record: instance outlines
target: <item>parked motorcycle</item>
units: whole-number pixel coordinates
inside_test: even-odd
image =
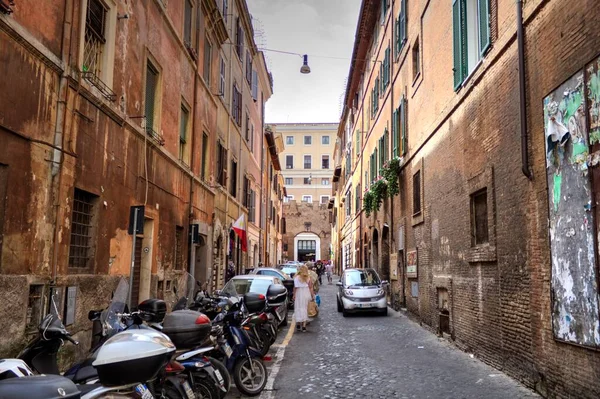
[[[102,337],[86,359],[70,368],[64,375],[86,391],[95,383],[102,382],[98,364],[102,353],[107,353],[106,345],[118,334],[126,330],[121,321],[121,314],[124,310],[129,286],[125,280],[121,280],[114,295],[110,305],[99,317],[102,325]],[[78,346],[78,341],[73,340],[60,319],[56,306],[56,300],[51,297],[51,311],[43,320],[39,328],[39,334],[21,353],[19,357],[38,374],[59,374],[57,358],[58,352],[66,340]],[[151,379],[145,380],[144,386],[136,388],[143,393],[147,390],[148,394],[162,396],[173,399],[180,398],[192,398],[185,391],[190,391],[186,375],[176,375],[172,372],[168,373],[169,368],[177,367],[174,362],[167,362],[159,373],[153,374]],[[165,335],[161,333],[161,339],[169,341]],[[126,340],[125,336],[121,334],[119,340]],[[143,357],[141,346],[139,357]],[[172,348],[174,353],[174,344],[170,343]],[[133,340],[138,335],[130,337]],[[153,331],[149,330],[148,335]]]

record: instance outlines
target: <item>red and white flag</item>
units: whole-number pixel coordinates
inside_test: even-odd
[[[245,214],[241,214],[241,215],[236,221],[233,225],[232,227],[234,231],[240,238],[240,239],[242,246],[242,250],[243,252],[247,252],[247,226],[245,216]]]

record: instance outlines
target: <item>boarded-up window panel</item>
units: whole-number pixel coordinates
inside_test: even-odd
[[[413,176],[413,214],[416,215],[421,212],[421,172],[419,169]]]
[[[147,64],[146,82],[145,105],[146,129],[155,129],[155,109],[156,93],[158,85],[158,78],[159,76],[158,71],[149,61]]]
[[[596,238],[594,231],[597,207],[592,205],[590,176],[597,182],[597,168],[590,168],[591,173],[583,173],[579,159],[585,159],[591,141],[596,142],[598,137],[594,134],[589,136],[585,113],[579,112],[580,108],[587,112],[591,127],[598,123],[597,118],[586,106],[586,100],[599,98],[600,92],[595,84],[600,77],[597,67],[600,60],[595,60],[586,70],[585,86],[580,84],[584,79],[584,71],[579,71],[564,83],[546,96],[543,101],[546,153],[550,245],[552,266],[551,287],[553,332],[556,339],[589,347],[600,348],[600,331],[598,327],[600,315],[598,304],[597,268],[594,244]]]

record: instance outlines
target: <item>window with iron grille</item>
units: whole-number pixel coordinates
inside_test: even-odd
[[[148,59],[147,64],[145,94],[145,105],[146,127],[147,131],[151,130],[155,130],[156,110],[155,111],[156,103],[156,99],[159,81],[159,71]]]
[[[230,177],[231,179],[230,190],[230,194],[234,197],[238,196],[237,195],[237,163],[236,161],[232,159],[231,164],[231,173]]]
[[[472,246],[489,243],[488,224],[487,199],[487,189],[485,188],[471,195],[471,236]]]
[[[83,64],[82,68],[83,72],[93,73],[97,77],[101,77],[102,59],[102,55],[106,41],[105,32],[106,27],[107,7],[101,0],[88,0],[86,18],[85,39],[83,57]]]
[[[71,226],[70,244],[69,249],[69,267],[80,269],[92,269],[95,250],[94,244],[95,232],[95,207],[98,197],[92,194],[79,189],[75,188],[72,207]]]
[[[419,169],[413,176],[413,215],[421,214],[421,172]]]
[[[189,112],[186,107],[182,103],[181,108],[180,128],[179,147],[179,160],[186,164],[189,164],[189,161],[187,151],[187,136],[189,116]]]
[[[212,57],[212,47],[210,42],[207,37],[205,38],[204,53],[203,78],[206,84],[209,88],[211,87]]]
[[[201,177],[203,181],[207,181],[208,178],[207,175],[209,161],[208,156],[209,158],[208,147],[208,136],[205,131],[204,133],[203,131],[202,146],[202,150],[201,171]]]
[[[183,244],[183,233],[184,231],[182,226],[176,226],[175,235],[175,257],[174,255],[175,263],[175,270],[182,270],[183,268],[184,257]]]

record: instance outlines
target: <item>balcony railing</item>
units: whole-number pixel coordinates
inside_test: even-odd
[[[152,127],[146,127],[145,130],[147,135],[155,142],[160,146],[164,146],[165,142],[165,141],[162,135],[154,130]]]

